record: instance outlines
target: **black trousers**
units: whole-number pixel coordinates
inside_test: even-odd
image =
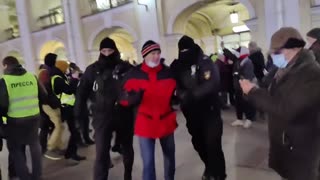
[[[85,113],[83,113],[83,117],[81,118],[81,122],[82,136],[85,142],[86,142],[91,139],[90,136],[89,127],[90,123],[89,114],[89,110],[87,109],[85,109]]]
[[[62,117],[67,123],[70,134],[70,136],[67,147],[65,155],[65,158],[71,158],[77,154],[78,147],[77,146],[77,141],[79,137],[79,131],[76,126],[76,121],[74,117],[73,108],[73,106],[63,106],[61,109]]]
[[[211,177],[224,179],[226,176],[225,160],[224,155],[222,148],[222,142],[221,142],[223,131],[223,125],[222,120],[219,113],[213,111],[215,110],[201,110],[197,111],[189,109],[183,109],[183,113],[187,121],[187,127],[189,132],[192,137],[192,143],[195,149],[198,153],[201,159],[204,163],[206,168],[207,175],[210,175]]]
[[[48,136],[49,136],[54,128],[54,125],[50,120],[49,116],[47,115],[43,112],[41,112],[40,132],[39,135],[40,143],[43,155],[47,150]]]
[[[245,115],[246,119],[253,121],[255,117],[256,111],[254,107],[245,99],[242,92],[240,91],[236,91],[235,94],[235,100],[236,114],[238,119],[241,120],[243,119],[243,115]]]
[[[131,180],[132,178],[132,168],[134,161],[133,137],[134,131],[133,133],[134,125],[134,120],[133,111],[130,109],[123,109],[118,113],[120,114],[119,118],[116,122],[116,132],[117,136],[116,139],[116,143],[120,143],[123,153],[123,162],[125,171],[124,172],[124,180]]]
[[[33,142],[28,144],[22,144],[8,140],[7,143],[8,148],[9,152],[9,162],[11,158],[11,160],[17,174],[20,180],[40,180],[42,172],[42,159],[40,143],[39,143],[38,139]],[[30,149],[31,154],[32,168],[32,173],[29,173],[29,171],[26,163],[25,150],[25,146],[28,145]]]
[[[12,153],[9,152],[8,159],[8,173],[10,178],[15,177],[17,177],[17,173],[14,166],[14,161],[12,155],[13,157]],[[23,152],[27,151],[26,150],[26,146],[25,145],[21,145],[21,151]],[[26,154],[24,153],[24,161],[26,161]]]
[[[100,116],[94,115],[94,127],[95,131],[96,153],[96,157],[94,167],[94,180],[107,180],[109,172],[109,165],[111,161],[110,156],[110,152],[112,133],[115,129],[117,133],[117,137],[120,142],[123,152],[124,176],[124,180],[132,180],[132,168],[134,160],[133,139],[133,115],[131,111],[121,111],[121,116],[116,115],[111,118],[108,116]],[[107,120],[112,121],[106,123]],[[105,117],[109,117],[110,118],[105,118]]]
[[[96,155],[96,157],[94,165],[94,180],[107,180],[108,178],[109,170],[109,166],[111,162],[110,157],[110,147],[112,135],[113,127],[112,129],[111,123],[103,123],[103,125],[95,126],[94,124],[95,134]],[[94,121],[104,121],[107,119],[95,117]]]

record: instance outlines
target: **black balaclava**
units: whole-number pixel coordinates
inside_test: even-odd
[[[100,63],[104,66],[112,66],[118,63],[117,62],[119,59],[120,61],[120,55],[119,51],[116,46],[115,42],[111,39],[107,37],[101,41],[100,46],[100,50],[102,50],[104,48],[108,48],[116,50],[111,54],[108,56],[103,55],[105,54],[100,53],[99,60]]]
[[[195,44],[193,39],[187,36],[183,36],[179,41],[178,43],[179,53],[179,59],[187,63],[185,64],[191,65],[196,64],[198,60],[199,56],[201,52],[201,48],[196,44]],[[183,52],[182,51],[182,50],[187,50]]]

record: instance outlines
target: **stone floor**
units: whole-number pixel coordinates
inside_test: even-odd
[[[232,110],[223,112],[224,125],[223,146],[226,157],[228,180],[280,180],[280,177],[275,174],[272,170],[268,169],[267,164],[268,143],[267,136],[266,123],[261,120],[253,124],[253,128],[246,130],[242,128],[235,128],[230,126],[230,124],[235,118],[234,112]],[[203,171],[203,166],[197,154],[194,150],[191,144],[190,137],[185,126],[185,119],[179,114],[179,127],[175,133],[176,145],[176,180],[199,180]],[[80,154],[87,156],[87,160],[76,166],[72,167],[66,166],[66,162],[62,161],[51,161],[44,158],[44,180],[91,180],[95,150],[93,145],[89,147],[80,149]],[[110,171],[109,180],[122,180],[123,168],[120,155],[112,154],[112,157],[115,167]],[[133,171],[133,180],[141,180],[142,165],[137,140],[135,138],[134,150],[135,148],[135,161]],[[157,145],[156,154],[157,180],[163,180],[163,166],[161,149],[158,142]],[[7,180],[7,152],[5,147],[4,151],[0,153],[1,168],[3,173],[3,180]]]

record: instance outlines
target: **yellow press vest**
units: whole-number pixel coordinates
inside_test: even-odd
[[[62,94],[57,94],[55,95],[59,98],[57,99],[60,99],[61,104],[65,104],[67,105],[74,106],[75,102],[75,98],[74,94],[69,95],[64,93],[60,93]],[[52,77],[51,80],[52,88],[54,93],[54,87],[55,87],[54,83],[56,78],[62,78],[58,75],[56,75]],[[66,83],[68,84],[67,80]]]
[[[29,73],[25,73],[25,74],[20,76],[14,75],[4,75],[3,78],[5,82],[8,94],[9,102],[9,104],[7,116],[13,118],[20,118],[38,115],[40,112],[39,106],[38,89],[38,85],[36,77],[33,74]]]

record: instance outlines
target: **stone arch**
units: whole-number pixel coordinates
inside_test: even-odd
[[[202,3],[197,0],[194,1],[189,3],[181,4],[177,7],[175,12],[170,17],[168,21],[167,28],[167,34],[174,34],[174,27],[177,19],[179,15],[185,11],[186,9],[199,3]],[[255,9],[250,1],[251,0],[235,0],[238,2],[242,4],[247,8],[249,15],[250,18],[248,19],[255,19],[256,17]],[[199,5],[198,10],[200,7]]]
[[[126,30],[128,29],[126,28],[121,27],[123,26],[113,26],[108,28],[98,29],[101,30],[97,33],[92,33],[96,36],[91,40],[89,42],[89,46],[88,48],[90,52],[91,57],[91,61],[93,61],[97,59],[99,55],[99,45],[102,39],[107,36],[114,40],[121,54],[122,59],[127,60],[130,62],[132,62],[137,59],[137,54],[136,50],[133,45],[137,38],[136,34],[132,34]],[[114,23],[114,25],[117,25],[117,23]]]
[[[58,55],[57,59],[63,60],[67,60],[67,48],[64,42],[63,41],[55,40],[47,40],[49,41],[45,41],[39,48],[37,52],[38,54],[37,58],[38,57],[40,62],[43,63],[45,55],[48,53],[55,53]]]
[[[91,34],[88,39],[88,49],[91,50],[93,49],[93,44],[95,39],[100,32],[106,29],[114,27],[120,27],[124,29],[133,37],[133,38],[135,42],[138,38],[138,36],[136,32],[132,27],[125,23],[121,21],[113,21],[110,27],[107,27],[104,25],[101,26],[91,33]]]

